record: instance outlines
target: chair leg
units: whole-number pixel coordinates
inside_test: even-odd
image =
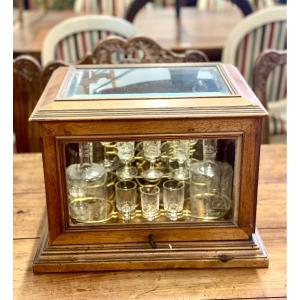
[[[264,118],[262,126],[262,144],[268,144],[270,143],[269,130],[269,118],[267,117],[265,118]]]

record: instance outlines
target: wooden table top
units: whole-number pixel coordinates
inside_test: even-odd
[[[45,195],[42,166],[41,154],[14,154],[14,300],[37,299],[170,299],[268,299],[275,298],[277,299],[286,299],[286,145],[262,145],[258,195],[257,226],[268,251],[270,260],[269,268],[257,269],[252,268],[230,269],[195,269],[140,271],[94,272],[62,274],[50,274],[36,275],[32,273],[31,265],[38,246],[41,233],[41,222],[45,217]]]
[[[231,9],[224,11],[205,11],[201,12],[194,8],[189,8],[185,7],[181,9],[181,39],[178,41],[176,25],[175,12],[171,6],[163,9],[149,10],[141,11],[134,20],[134,25],[141,30],[142,34],[153,39],[166,49],[170,49],[176,51],[181,51],[191,49],[198,49],[206,52],[209,51],[220,51],[222,50],[231,31],[237,23],[243,19],[243,16],[241,12],[235,5]]]
[[[183,51],[189,49],[198,49],[202,50],[208,54],[217,55],[220,57],[221,51],[231,30],[244,17],[237,7],[233,6],[232,9],[223,12],[217,11],[205,12],[201,12],[193,8],[182,8],[182,12],[181,39],[178,41],[175,16],[175,9],[171,7],[156,9],[146,9],[140,12],[134,21],[134,25],[140,30],[140,34],[152,38],[164,48],[179,51]],[[45,36],[53,26],[66,19],[76,15],[73,11],[50,11],[46,14],[39,11],[26,11],[24,14],[24,25],[22,29],[18,23],[14,27],[13,47],[15,56],[26,53],[31,54],[39,58]]]

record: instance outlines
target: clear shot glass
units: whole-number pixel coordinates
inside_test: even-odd
[[[125,221],[129,221],[131,213],[135,210],[136,206],[137,190],[137,186],[136,182],[127,180],[123,180],[125,181],[119,181],[115,184],[116,200],[116,205],[117,209],[122,215]]]
[[[167,216],[170,220],[175,221],[177,220],[180,213],[182,213],[184,202],[184,183],[180,181],[172,180],[168,180],[163,183],[163,199],[164,209],[166,212]]]
[[[154,186],[150,187],[145,186],[140,188],[141,197],[141,201],[142,211],[143,217],[149,221],[153,221],[155,218],[159,210],[159,208],[160,188],[158,186]]]

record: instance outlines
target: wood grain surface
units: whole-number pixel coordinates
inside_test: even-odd
[[[134,20],[134,24],[138,29],[142,31],[143,35],[151,37],[163,46],[168,49],[179,51],[190,49],[202,49],[209,55],[211,51],[217,51],[222,49],[231,31],[237,23],[243,19],[243,16],[240,10],[233,4],[233,8],[226,11],[203,11],[201,12],[193,8],[183,7],[181,10],[181,26],[180,35],[178,35],[175,16],[174,9],[170,8],[147,10],[141,11]]]
[[[266,269],[202,269],[142,271],[129,271],[34,275],[31,268],[32,261],[38,245],[41,232],[40,226],[42,219],[46,217],[45,212],[45,198],[41,154],[18,154],[14,156],[14,299],[139,299],[273,299],[286,299],[286,145],[262,145],[258,195],[257,225],[270,257],[270,266]]]

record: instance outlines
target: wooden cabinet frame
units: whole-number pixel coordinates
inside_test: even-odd
[[[220,116],[199,117],[186,113],[189,109],[183,109],[182,115],[174,117],[173,113],[144,118],[139,114],[128,117],[119,115],[108,117],[86,119],[70,117],[65,119],[58,115],[57,121],[52,117],[48,120],[44,115],[39,123],[42,143],[47,205],[48,228],[33,265],[34,272],[72,271],[83,270],[171,268],[204,267],[264,267],[268,265],[267,254],[255,227],[258,175],[262,118],[266,113],[259,105],[247,106],[247,110],[254,109],[246,115],[225,115],[221,109]],[[234,194],[236,209],[234,221],[204,222],[186,222],[142,224],[108,224],[80,226],[70,226],[66,194],[64,145],[69,142],[105,140],[103,141],[158,139],[190,139],[205,138],[225,138],[236,139],[234,174]],[[255,97],[248,88],[240,89],[244,84],[241,77],[236,70],[228,67],[227,71],[237,91],[245,96]],[[58,84],[55,85],[56,94],[49,84],[44,93],[44,103],[54,106],[47,98],[53,98],[57,94]],[[54,78],[61,80],[66,71],[56,72]],[[236,108],[234,99],[228,110]],[[241,98],[240,108],[246,104]],[[74,116],[70,109],[66,114]],[[63,103],[64,108],[69,103]]]
[[[255,134],[256,120],[249,119],[247,123],[242,123],[237,119],[217,121],[212,127],[209,120],[192,120],[184,121],[185,126],[179,130],[175,124],[179,120],[163,120],[132,121],[127,124],[128,129],[124,132],[113,132],[109,122],[88,122],[74,132],[68,127],[77,128],[76,124],[68,123],[61,126],[50,123],[45,127],[46,133],[43,137],[44,125],[42,126],[43,148],[45,160],[57,161],[56,173],[51,170],[45,173],[45,182],[49,182],[48,191],[48,204],[49,240],[50,244],[77,244],[83,241],[91,243],[117,243],[121,241],[132,242],[137,242],[145,240],[149,234],[154,234],[158,240],[167,241],[180,240],[182,235],[189,240],[228,240],[249,239],[255,227],[254,218],[256,191],[248,191],[249,187],[255,186],[258,170],[255,164],[259,156],[258,151],[255,146],[258,138]],[[130,139],[139,140],[145,137],[149,138],[165,139],[184,138],[188,139],[208,137],[239,138],[240,142],[236,152],[238,160],[242,159],[239,165],[235,166],[235,177],[241,175],[241,181],[245,180],[248,184],[242,184],[243,189],[238,189],[239,208],[237,224],[226,222],[221,225],[217,222],[209,223],[169,224],[147,224],[142,225],[132,224],[121,224],[118,229],[113,225],[108,225],[76,227],[68,227],[68,221],[66,197],[64,156],[63,143],[68,141],[91,140],[122,140]],[[124,122],[115,122],[116,128],[124,128]],[[252,153],[252,159],[244,159],[250,155],[244,151]],[[170,134],[161,134],[161,128]],[[131,233],[127,236],[123,234],[124,230]],[[210,126],[210,132],[206,129]],[[243,166],[243,172],[239,169]],[[70,135],[66,136],[67,131]]]

